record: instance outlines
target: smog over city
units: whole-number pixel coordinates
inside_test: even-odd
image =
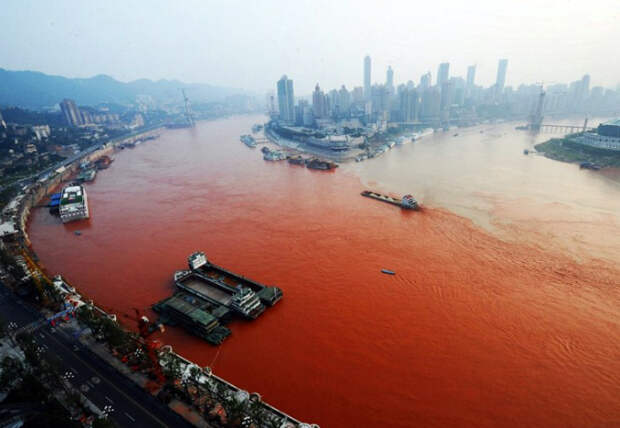
[[[614,426],[620,422],[620,63],[617,59],[620,11],[617,1],[497,1],[387,2],[147,0],[102,2],[7,0],[1,5],[0,48],[0,425],[72,427],[185,426],[265,428],[368,427],[559,427]]]

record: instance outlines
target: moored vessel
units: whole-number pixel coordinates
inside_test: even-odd
[[[63,189],[59,205],[59,213],[63,223],[89,218],[89,212],[87,195],[83,185],[70,185]]]
[[[306,160],[306,164],[307,168],[313,169],[324,170],[330,170],[338,167],[338,164],[337,164],[333,162],[326,161],[315,158],[314,158],[307,161]]]
[[[256,147],[257,144],[255,140],[251,135],[247,134],[240,136],[240,140],[247,146],[252,148]]]

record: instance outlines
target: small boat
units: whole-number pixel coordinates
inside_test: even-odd
[[[382,269],[381,272],[385,274],[391,275],[395,275],[395,272],[387,269]]]

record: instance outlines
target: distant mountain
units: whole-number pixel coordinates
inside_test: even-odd
[[[183,101],[179,89],[184,88],[192,103],[201,102],[216,101],[230,95],[247,94],[247,92],[237,89],[213,86],[206,84],[189,84],[174,80],[165,80],[153,81],[146,79],[141,79],[126,83],[118,81],[106,75],[98,75],[91,78],[68,78],[31,71],[11,71],[0,68],[0,106],[15,106],[32,109],[39,109],[55,105],[65,98],[74,99],[78,105],[96,105],[102,103],[110,103],[126,105],[135,102],[137,97],[148,96],[157,104],[179,103]]]

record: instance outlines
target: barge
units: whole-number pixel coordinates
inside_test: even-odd
[[[203,252],[195,252],[188,257],[188,269],[175,272],[174,277],[177,293],[153,306],[154,310],[161,314],[162,322],[173,325],[178,324],[212,344],[219,344],[231,332],[222,325],[237,316],[251,321],[260,316],[266,308],[275,305],[283,296],[280,288],[261,284],[209,262]]]
[[[420,208],[418,203],[412,195],[405,195],[400,199],[374,192],[366,190],[361,192],[362,196],[370,198],[395,205],[400,207],[404,209],[413,210],[419,210]]]
[[[244,135],[243,134],[240,138],[240,141],[244,143],[247,146],[251,148],[255,148],[257,144],[255,138],[248,134]]]
[[[191,272],[197,274],[211,284],[225,291],[230,294],[246,293],[246,290],[256,294],[262,304],[268,306],[272,306],[278,302],[282,297],[282,290],[278,287],[264,285],[243,276],[236,274],[210,262],[208,260],[203,252],[195,252],[188,257],[188,264]]]
[[[306,161],[306,167],[310,169],[325,170],[330,170],[338,167],[338,164],[331,162],[322,160],[315,158],[309,159],[311,160]]]

